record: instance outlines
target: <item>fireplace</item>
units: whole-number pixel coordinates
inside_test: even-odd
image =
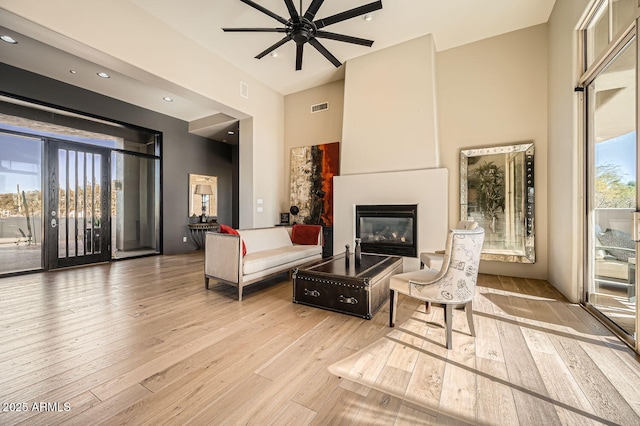
[[[356,232],[356,237],[361,239],[362,251],[368,253],[386,254],[411,257],[417,257],[417,205],[357,205],[356,210],[355,224]]]

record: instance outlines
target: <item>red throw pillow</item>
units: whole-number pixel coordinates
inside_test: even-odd
[[[323,228],[319,225],[305,225],[297,224],[292,227],[292,241],[294,244],[309,245],[317,245],[318,241],[319,234]]]
[[[220,223],[219,228],[219,232],[225,234],[240,235],[237,230],[229,226]],[[244,241],[242,241],[242,256],[245,256],[247,251],[246,248]]]

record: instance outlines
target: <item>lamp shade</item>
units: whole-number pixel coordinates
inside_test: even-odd
[[[205,184],[197,184],[195,188],[195,189],[194,193],[198,195],[211,195],[213,194],[212,190],[211,185]]]

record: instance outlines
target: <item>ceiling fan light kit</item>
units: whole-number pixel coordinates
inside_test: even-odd
[[[314,20],[316,14],[325,0],[313,0],[304,14],[301,15],[302,9],[301,3],[299,14],[292,0],[283,0],[291,17],[288,20],[250,0],[239,0],[244,3],[280,22],[285,27],[275,28],[222,28],[226,32],[266,32],[285,33],[285,37],[254,57],[260,59],[291,40],[296,43],[296,70],[301,70],[304,46],[307,42],[311,45],[337,68],[343,64],[319,42],[317,38],[323,38],[370,47],[374,41],[356,37],[324,31],[321,28],[356,17],[368,14],[374,11],[382,9],[382,1],[380,0],[358,7],[322,19]]]

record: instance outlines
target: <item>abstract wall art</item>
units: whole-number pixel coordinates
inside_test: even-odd
[[[339,142],[311,146],[297,147],[291,149],[291,167],[290,171],[291,181],[290,198],[291,206],[298,206],[299,214],[291,218],[293,222],[329,226],[333,226],[333,176],[339,175]]]

